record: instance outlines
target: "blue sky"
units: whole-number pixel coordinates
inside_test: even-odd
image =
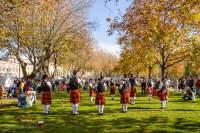
[[[125,11],[125,10],[129,5],[131,0],[121,0],[116,6],[115,2],[109,3],[105,6],[105,0],[95,0],[95,2],[92,6],[89,11],[89,19],[90,21],[94,21],[98,24],[97,25],[96,29],[92,31],[92,34],[95,39],[100,47],[105,50],[116,55],[119,55],[120,51],[120,47],[117,43],[117,36],[108,36],[107,32],[106,32],[108,28],[108,24],[106,20],[106,18],[111,17],[109,16],[113,17],[117,15],[119,15],[119,13],[123,14]]]

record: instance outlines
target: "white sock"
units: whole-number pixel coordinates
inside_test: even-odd
[[[126,110],[126,105],[124,103],[122,106],[124,112],[126,111],[125,108]]]
[[[74,113],[77,114],[78,114],[78,104],[73,105],[75,106]]]
[[[166,108],[166,105],[167,101],[165,101],[167,100],[163,101],[163,107]]]
[[[135,98],[133,97],[131,97],[131,104],[135,104]]]
[[[92,102],[93,101],[93,97],[90,97],[90,101]]]
[[[152,100],[152,96],[150,95],[148,95],[148,101],[151,101]]]
[[[49,111],[49,105],[44,105],[44,113],[46,113],[46,115]]]
[[[128,108],[128,104],[125,104],[125,110],[127,113]]]
[[[97,105],[97,109],[100,114],[100,105]]]
[[[133,96],[132,103],[133,104],[135,104],[135,98]]]
[[[100,105],[100,113],[102,113],[103,115],[104,109],[104,105]]]
[[[72,109],[74,115],[75,113],[75,104],[72,104]]]
[[[115,96],[115,95],[111,95],[112,99],[113,101]]]
[[[165,102],[163,101],[161,101],[161,108],[164,108],[165,106]]]

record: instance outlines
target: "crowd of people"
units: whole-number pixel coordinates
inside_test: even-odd
[[[81,88],[84,91],[88,91],[89,100],[87,101],[92,102],[95,98],[95,103],[97,106],[98,113],[102,115],[104,112],[104,106],[106,105],[105,100],[106,102],[105,94],[108,90],[112,101],[115,100],[116,93],[120,93],[120,101],[122,112],[128,112],[128,104],[135,104],[136,102],[137,89],[141,87],[141,93],[148,96],[148,101],[152,101],[152,97],[157,97],[160,101],[161,109],[165,109],[168,102],[169,92],[169,87],[177,88],[177,90],[183,93],[183,100],[195,100],[196,95],[200,95],[200,78],[196,78],[196,79],[192,77],[179,79],[177,82],[172,82],[170,79],[162,77],[160,80],[147,79],[143,78],[136,78],[132,75],[123,74],[125,75],[122,77],[111,77],[111,78],[103,76],[102,74],[97,78],[82,79],[78,77],[76,72],[74,72],[68,81],[64,79],[60,80],[50,80],[47,75],[43,75],[42,79],[35,79],[31,76],[27,76],[26,80],[20,79],[14,81],[14,85],[8,90],[8,94],[13,97],[17,97],[18,99],[19,107],[30,107],[35,103],[37,98],[36,95],[39,94],[41,95],[41,102],[44,106],[44,114],[49,114],[49,109],[52,102],[52,94],[58,91],[63,93],[67,91],[70,96],[70,102],[72,105],[72,114],[77,115],[78,111],[79,104],[81,101]]]

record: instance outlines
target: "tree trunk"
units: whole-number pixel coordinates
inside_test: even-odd
[[[149,66],[148,69],[149,73],[148,71],[148,76],[150,80],[152,76],[152,66]]]
[[[161,77],[164,78],[165,76],[165,71],[166,69],[164,65],[162,65],[161,68]]]
[[[24,79],[25,77],[25,80],[28,74],[27,73],[27,69],[26,71],[27,64],[23,62],[20,62],[21,67]]]
[[[28,74],[27,73],[26,66],[27,68],[27,63],[24,62],[19,56],[15,56],[19,62],[22,70],[23,76],[25,78],[26,78]]]

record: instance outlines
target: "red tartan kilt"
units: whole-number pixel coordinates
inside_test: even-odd
[[[165,91],[159,91],[157,94],[160,100],[160,101],[167,100],[167,92]]]
[[[49,92],[42,92],[42,96],[41,103],[45,105],[48,105],[52,103],[51,93]]]
[[[93,88],[90,88],[89,93],[90,98],[91,97],[95,96],[95,93]]]
[[[98,105],[104,105],[105,103],[105,97],[103,93],[98,93],[96,97],[96,99],[95,104]]]
[[[111,87],[110,90],[110,95],[115,95],[115,87]]]
[[[132,88],[130,92],[130,97],[136,97],[136,89]]]
[[[152,91],[152,96],[157,96],[158,95],[158,91],[157,93],[156,88],[153,88]]]
[[[148,87],[146,90],[147,93],[149,94],[153,94],[153,87]],[[155,92],[154,91],[154,93],[155,93]]]
[[[64,91],[64,87],[60,87],[60,89],[63,93]]]
[[[128,104],[129,102],[129,98],[130,94],[129,93],[131,92],[127,91],[121,94],[121,96],[120,103],[123,104]]]
[[[70,93],[70,103],[75,104],[76,104],[80,102],[80,90],[72,90]]]

